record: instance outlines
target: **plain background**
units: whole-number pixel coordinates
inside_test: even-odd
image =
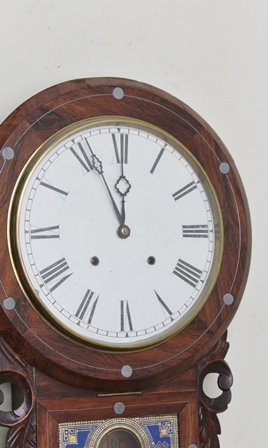
[[[229,149],[241,174],[248,198],[251,212],[253,231],[253,247],[251,271],[245,294],[240,307],[229,329],[228,339],[231,345],[227,359],[234,374],[233,399],[227,411],[220,415],[222,434],[220,438],[221,448],[251,448],[266,445],[268,385],[267,376],[267,321],[268,303],[266,283],[267,279],[267,208],[268,182],[267,178],[268,108],[268,22],[268,2],[263,0],[28,0],[0,0],[0,122],[22,102],[39,91],[54,84],[75,78],[99,76],[119,76],[149,83],[165,90],[184,101],[201,115],[216,131]],[[0,446],[4,447],[3,433]]]

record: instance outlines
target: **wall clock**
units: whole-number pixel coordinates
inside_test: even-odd
[[[0,411],[0,424],[10,427],[7,446],[92,447],[114,448],[164,446],[186,448],[217,446],[219,429],[216,413],[225,410],[230,400],[231,372],[224,360],[227,351],[226,330],[241,300],[249,269],[251,240],[249,213],[246,198],[240,178],[230,154],[210,127],[186,105],[160,89],[130,80],[110,78],[94,78],[66,82],[50,88],[29,99],[8,117],[0,127],[1,164],[1,229],[2,241],[0,254],[1,310],[1,382],[11,381],[19,396],[11,412]],[[203,389],[203,380],[209,372],[218,373],[221,393],[215,400],[207,397]]]

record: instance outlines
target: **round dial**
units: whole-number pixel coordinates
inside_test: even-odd
[[[205,302],[215,283],[220,265],[223,242],[221,217],[216,196],[211,185],[202,168],[182,144],[158,128],[138,120],[119,117],[104,117],[99,119],[78,122],[65,128],[44,143],[33,155],[21,174],[13,194],[11,214],[16,216],[16,238],[10,238],[10,249],[17,276],[27,297],[42,316],[64,334],[106,348],[135,349],[157,343],[179,331],[193,319]]]

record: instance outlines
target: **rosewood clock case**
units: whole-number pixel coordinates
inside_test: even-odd
[[[21,391],[22,397],[16,412],[0,414],[0,423],[11,428],[6,446],[13,447],[16,436],[20,446],[58,447],[59,425],[65,422],[80,422],[124,418],[135,418],[172,415],[178,416],[178,439],[180,448],[219,446],[217,436],[219,429],[216,413],[225,410],[230,400],[231,372],[224,359],[227,350],[226,331],[240,303],[247,279],[250,261],[251,233],[248,204],[241,180],[232,158],[224,145],[207,123],[187,106],[167,93],[148,85],[119,78],[95,78],[69,81],[50,88],[34,96],[15,110],[0,127],[0,144],[2,155],[0,170],[1,181],[0,204],[1,208],[0,293],[1,363],[3,367],[0,373],[1,383],[10,381]],[[77,121],[100,116],[122,116],[145,121],[164,130],[184,145],[201,164],[212,184],[218,199],[223,221],[224,243],[221,265],[216,283],[206,302],[195,318],[181,331],[160,344],[131,351],[97,349],[89,344],[76,341],[57,330],[37,313],[22,292],[10,259],[7,227],[9,207],[14,187],[22,169],[36,149],[46,140],[63,128]],[[209,372],[219,373],[220,398],[210,399],[203,391],[203,380]]]

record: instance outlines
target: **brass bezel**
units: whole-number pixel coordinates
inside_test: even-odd
[[[223,222],[218,198],[207,174],[197,159],[181,142],[164,130],[150,123],[140,120],[122,116],[101,116],[103,117],[85,119],[68,125],[43,142],[34,152],[24,167],[17,181],[11,198],[8,216],[8,241],[9,251],[14,272],[22,290],[30,304],[44,321],[52,328],[72,341],[84,345],[88,345],[99,350],[111,352],[116,351],[139,351],[159,344],[169,339],[184,329],[197,315],[203,307],[210,295],[215,285],[220,269],[224,243]],[[202,183],[209,199],[214,220],[215,236],[215,247],[213,263],[206,285],[196,303],[179,321],[174,327],[164,330],[161,337],[149,338],[140,343],[134,343],[127,346],[113,343],[98,342],[82,336],[71,330],[54,316],[52,312],[44,306],[31,283],[22,260],[19,238],[18,226],[22,199],[29,179],[35,168],[42,160],[49,151],[63,139],[75,133],[94,126],[103,126],[108,124],[131,126],[153,133],[176,149],[188,161],[195,171]]]

